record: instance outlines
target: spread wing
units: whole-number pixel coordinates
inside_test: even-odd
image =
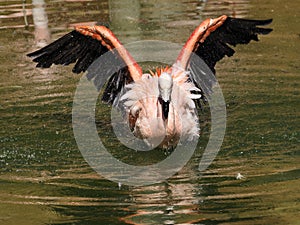
[[[211,87],[215,81],[214,78],[208,78],[203,72],[203,68],[201,68],[199,57],[203,60],[210,70],[215,74],[215,66],[217,62],[226,56],[231,57],[235,52],[232,47],[236,46],[238,44],[247,44],[251,41],[258,41],[258,34],[265,35],[273,30],[269,28],[264,28],[258,27],[272,23],[272,19],[264,20],[253,20],[233,18],[224,15],[214,19],[207,19],[198,26],[187,41],[177,59],[177,60],[183,68],[191,71],[190,75],[190,79],[194,82],[197,87],[202,89],[205,93],[209,93]],[[201,86],[204,78],[206,85]]]
[[[140,78],[142,74],[142,70],[123,46],[111,31],[111,30],[104,26],[78,26],[71,32],[67,34],[50,44],[39,50],[28,54],[27,56],[32,57],[34,62],[37,62],[37,67],[44,68],[48,68],[53,64],[68,65],[75,62],[72,72],[76,73],[80,73],[87,70],[88,74],[87,75],[88,79],[93,79],[96,86],[98,89],[107,79],[107,75],[109,77],[106,88],[103,95],[102,100],[108,103],[113,103],[113,102],[125,84],[136,80]],[[94,63],[98,63],[96,61],[100,57],[104,57],[97,66],[92,66],[93,69],[88,68]]]

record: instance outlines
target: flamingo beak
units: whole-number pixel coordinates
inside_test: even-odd
[[[171,96],[173,84],[173,80],[171,75],[165,72],[164,72],[159,76],[158,80],[159,98],[160,103],[162,107],[162,115],[164,120],[166,120],[168,119],[169,109],[169,105],[171,100]]]
[[[164,100],[160,98],[159,97],[162,108],[162,113],[163,117],[166,121],[167,118],[168,120],[169,108],[170,101],[164,101]]]

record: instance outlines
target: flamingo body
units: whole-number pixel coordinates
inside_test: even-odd
[[[151,139],[162,137],[165,137],[159,146],[165,148],[176,145],[181,138],[188,139],[190,140],[199,137],[199,128],[198,119],[196,111],[196,106],[193,99],[199,99],[201,95],[190,94],[192,90],[198,90],[193,83],[188,81],[188,77],[185,71],[177,71],[167,67],[151,74],[143,74],[141,79],[125,86],[128,90],[121,98],[121,100],[125,100],[124,105],[127,107],[129,120],[131,129],[135,136],[144,139],[147,143],[151,145]],[[169,109],[167,118],[165,118],[163,114],[162,101],[160,101],[159,80],[161,76],[168,72],[168,70],[173,83],[171,91],[171,95]]]
[[[73,73],[85,72],[95,60],[106,53],[111,52],[112,56],[111,60],[125,66],[119,68],[117,72],[111,75],[107,82],[106,88],[102,97],[103,101],[115,106],[122,102],[125,108],[129,126],[134,135],[145,140],[151,146],[153,139],[164,137],[159,146],[166,148],[176,146],[181,138],[191,140],[199,136],[199,125],[196,110],[200,100],[205,101],[205,93],[210,92],[215,80],[207,80],[208,86],[202,86],[203,81],[201,75],[202,71],[193,55],[201,58],[214,74],[215,72],[215,64],[225,56],[232,56],[235,51],[231,48],[239,44],[248,44],[251,40],[258,41],[258,34],[269,34],[273,29],[258,27],[269,24],[273,20],[251,20],[231,18],[224,15],[217,18],[204,20],[194,31],[185,44],[172,67],[159,68],[149,74],[143,74],[142,69],[109,28],[102,26],[78,26],[71,32],[45,47],[27,55],[37,62],[37,67],[47,68],[54,64],[68,65],[75,62]],[[110,73],[111,69],[102,64],[103,68],[99,68],[100,73],[88,73],[87,77],[94,80],[95,86],[99,88],[99,81],[104,72]]]

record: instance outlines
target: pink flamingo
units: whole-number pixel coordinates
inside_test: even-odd
[[[258,34],[268,34],[272,29],[258,27],[269,24],[273,20],[252,20],[233,18],[223,15],[217,18],[204,20],[192,33],[182,49],[176,61],[172,67],[159,68],[149,74],[143,74],[142,69],[123,46],[110,29],[104,26],[78,26],[71,32],[45,47],[27,55],[34,58],[33,61],[38,63],[36,67],[48,68],[53,64],[67,65],[76,62],[72,72],[77,73],[84,72],[97,58],[108,52],[112,52],[126,66],[111,76],[101,99],[105,102],[113,104],[117,101],[123,101],[126,108],[129,125],[134,135],[147,141],[153,138],[162,136],[163,140],[159,146],[167,148],[176,145],[181,137],[191,139],[199,137],[199,126],[196,111],[197,106],[196,102],[205,98],[199,79],[199,74],[190,71],[197,71],[195,63],[192,63],[192,54],[197,54],[215,74],[215,64],[225,56],[231,57],[235,51],[230,47],[239,44],[247,44],[252,40],[258,41]],[[97,75],[88,76],[97,80]],[[121,93],[122,97],[116,97]]]

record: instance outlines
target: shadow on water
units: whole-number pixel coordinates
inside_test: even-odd
[[[34,1],[5,1],[0,3],[0,57],[1,61],[0,92],[1,131],[0,136],[0,224],[181,224],[297,224],[299,220],[299,129],[299,46],[299,4],[295,1],[286,2],[265,0],[213,1],[92,1],[48,1],[36,0]],[[123,43],[140,40],[160,40],[183,43],[192,31],[204,18],[217,16],[221,14],[239,17],[275,19],[271,26],[275,30],[269,35],[261,38],[260,43],[236,47],[237,54],[230,59],[222,60],[217,67],[218,78],[226,100],[228,114],[226,135],[221,150],[212,165],[203,173],[198,172],[198,165],[209,136],[208,112],[202,114],[202,134],[195,155],[181,171],[162,183],[141,187],[122,186],[104,179],[89,167],[79,152],[72,131],[72,104],[76,86],[80,77],[71,73],[71,68],[58,66],[45,70],[35,69],[34,64],[24,55],[68,32],[75,24],[94,24],[107,21]],[[112,153],[130,162],[144,164],[157,161],[165,157],[163,152],[158,151],[139,156],[115,143],[109,134],[102,136]],[[104,106],[99,111],[98,126],[109,129],[109,109]]]

